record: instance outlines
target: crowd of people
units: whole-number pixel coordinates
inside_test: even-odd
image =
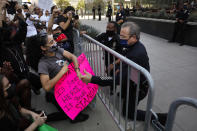
[[[85,83],[93,83],[104,86],[113,85],[112,73],[108,74],[110,78],[108,79],[101,79],[104,77],[98,76],[92,76],[86,71],[84,76],[81,74],[76,56],[74,55],[73,28],[78,28],[79,24],[78,17],[75,13],[75,9],[71,6],[67,6],[62,12],[55,6],[51,7],[50,13],[47,9],[44,11],[38,7],[29,6],[25,4],[21,6],[16,2],[4,0],[0,1],[0,84],[0,130],[22,130],[33,131],[39,126],[46,122],[62,120],[70,120],[71,123],[75,123],[85,121],[89,118],[88,114],[81,113],[73,120],[69,119],[67,115],[65,114],[56,101],[54,95],[54,86],[68,70],[68,64],[73,62],[77,76]],[[97,40],[148,70],[150,71],[148,55],[144,46],[140,41],[140,28],[133,22],[125,22],[125,13],[123,9],[123,4],[119,2],[119,11],[117,12],[116,21],[111,21],[107,24],[106,31],[95,38]],[[56,107],[58,111],[46,115],[42,112],[32,108],[31,103],[31,90],[33,90],[35,94],[39,95],[40,91],[40,88],[44,88],[46,101],[51,103]],[[131,101],[129,105],[129,119],[133,120],[133,115],[135,108],[135,96],[136,84],[131,81],[131,89],[129,93],[129,101]],[[123,114],[125,117],[126,101],[127,74],[126,72],[127,68],[126,64],[123,64],[123,81],[122,85],[123,89],[122,93],[123,105]],[[145,98],[148,92],[148,87],[147,82],[144,76],[141,76],[139,98],[138,103]],[[111,55],[110,57],[110,63],[105,58],[105,68],[111,71],[115,63],[118,68],[120,60],[118,59],[113,63]],[[137,120],[144,121],[146,111],[138,110],[138,115]],[[164,126],[167,114],[159,114],[158,112],[159,120]],[[119,71],[117,68],[116,73],[116,79],[119,79]],[[152,115],[152,119],[155,119]]]
[[[65,73],[68,69],[67,67],[70,62],[74,63],[76,73],[80,80],[81,75],[76,56],[74,55],[73,32],[72,33],[74,27],[78,28],[78,17],[75,13],[75,9],[71,6],[66,7],[63,11],[59,10],[56,6],[51,7],[50,11],[39,8],[32,5],[28,6],[27,4],[21,5],[15,1],[1,0],[0,5],[0,76],[0,130],[23,130],[32,131],[45,122],[68,119],[72,123],[81,122],[87,120],[89,116],[86,114],[80,113],[75,120],[72,120],[67,117],[56,101],[53,92],[53,88],[57,82]],[[47,102],[51,102],[59,110],[46,116],[45,116],[43,112],[33,109],[31,105],[31,90],[39,96],[41,87],[46,91],[45,97]]]

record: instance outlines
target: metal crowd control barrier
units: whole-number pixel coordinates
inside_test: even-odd
[[[113,97],[110,96],[110,90],[106,91],[107,88],[99,88],[98,95],[101,100],[109,112],[110,113],[121,131],[125,131],[129,128],[127,128],[128,124],[128,115],[129,109],[128,111],[129,101],[129,92],[130,80],[131,80],[135,81],[137,85],[136,96],[134,118],[133,123],[133,127],[132,127],[134,131],[136,130],[136,120],[137,116],[138,100],[139,91],[140,77],[141,72],[145,77],[147,80],[149,87],[148,97],[147,101],[146,112],[145,120],[144,131],[148,131],[150,124],[151,115],[153,111],[152,109],[154,94],[154,86],[152,78],[149,72],[142,67],[123,56],[109,48],[105,46],[99,42],[85,34],[83,34],[78,45],[81,48],[76,49],[75,52],[85,53],[88,60],[95,73],[96,76],[107,76],[108,73],[105,72],[105,59],[109,60],[108,61],[108,66],[110,63],[110,55],[114,56],[113,57],[113,61],[114,63],[116,59],[120,59],[120,71],[119,86],[120,84],[119,91],[119,96],[114,94],[117,94],[115,87],[116,80],[115,79],[115,64],[113,64],[113,93]],[[123,62],[127,64],[128,66],[128,71],[127,86],[126,107],[126,117],[122,118],[122,100],[121,96],[122,86],[121,88],[122,82],[122,68]],[[107,58],[105,58],[105,54],[103,53],[107,53]],[[74,29],[75,33],[78,31]]]
[[[191,106],[197,109],[197,99],[194,99],[186,97],[181,97],[183,98],[180,98],[173,102],[170,106],[168,114],[167,121],[165,128],[165,131],[172,131],[173,126],[175,117],[176,116],[176,112],[179,106],[184,105],[186,105]]]
[[[79,56],[81,53],[82,52],[80,42],[80,34],[78,30],[74,28],[73,31],[73,38],[74,48],[74,52],[76,56]]]

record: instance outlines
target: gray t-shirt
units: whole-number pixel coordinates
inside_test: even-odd
[[[62,63],[66,62],[68,63],[67,59],[63,56],[64,49],[59,47],[58,48],[56,52],[55,51],[55,56],[50,57],[46,56],[42,57],[39,62],[38,67],[38,73],[41,74],[49,75],[50,79],[54,78],[59,72],[63,66],[64,64]]]

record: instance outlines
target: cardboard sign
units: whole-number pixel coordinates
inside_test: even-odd
[[[54,92],[56,100],[65,113],[73,120],[74,120],[77,115],[92,101],[96,94],[98,89],[98,85],[92,84],[89,83],[88,85],[82,82],[77,76],[76,72],[75,72],[73,63],[71,63],[68,67],[68,72],[62,76],[62,77],[57,83],[55,86],[55,88]],[[83,71],[84,69],[91,74],[94,75],[94,73],[89,64],[87,59],[84,54],[82,54],[78,57],[78,61],[81,74],[84,75]]]

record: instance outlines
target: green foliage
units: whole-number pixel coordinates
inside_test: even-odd
[[[81,28],[79,29],[87,32],[87,35],[92,36],[90,37],[95,38],[100,32],[93,27],[92,26],[84,25],[81,24],[79,28]]]
[[[58,8],[61,8],[62,10],[66,8],[66,7],[71,5],[69,2],[69,0],[55,0],[56,5],[57,3]]]
[[[148,12],[136,11],[136,14],[135,12],[134,16],[139,17],[146,17],[150,18],[165,19],[175,19],[175,14],[170,14],[166,13],[166,11],[167,10],[163,9],[161,10],[160,10],[156,12],[146,11]]]
[[[79,0],[77,5],[77,9],[85,8],[85,4],[84,0]]]
[[[98,9],[98,5],[100,5],[101,6],[101,10],[104,10],[105,8],[105,4],[104,0],[94,0],[93,2],[93,6],[94,5],[96,9]]]

